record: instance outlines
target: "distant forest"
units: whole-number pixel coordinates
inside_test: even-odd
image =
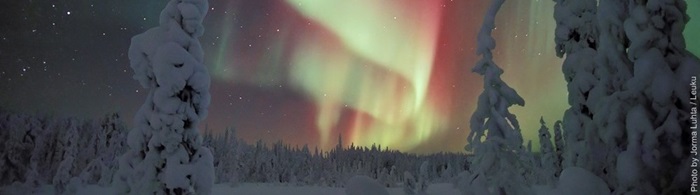
[[[351,145],[345,149],[340,141],[334,149],[326,151],[306,146],[291,146],[281,141],[271,144],[267,144],[261,141],[251,144],[239,139],[231,128],[215,135],[211,129],[206,129],[202,137],[204,144],[212,150],[214,157],[215,174],[216,183],[227,183],[233,185],[249,182],[254,183],[276,183],[284,185],[310,185],[336,187],[343,187],[348,179],[355,175],[365,175],[378,180],[385,186],[394,187],[403,181],[407,175],[415,175],[417,181],[426,183],[447,182],[455,182],[458,174],[468,169],[468,158],[467,154],[451,153],[440,153],[428,155],[407,154],[378,145],[363,147]],[[51,184],[59,188],[64,188],[69,185],[80,185],[95,184],[103,186],[109,186],[119,165],[118,159],[127,149],[126,138],[129,131],[118,112],[94,119],[64,118],[42,115],[34,115],[20,114],[0,110],[0,140],[6,140],[0,146],[0,174],[4,176],[0,180],[0,186],[11,185],[22,185],[29,187]]]

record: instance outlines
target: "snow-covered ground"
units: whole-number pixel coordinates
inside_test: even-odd
[[[232,187],[226,184],[215,184],[212,190],[213,195],[226,195],[230,194],[243,195],[259,195],[261,194],[268,195],[345,195],[345,188],[320,187],[316,186],[287,186],[283,184],[248,183],[245,183]],[[431,184],[426,192],[431,195],[456,195],[460,193],[452,184],[446,183],[440,183],[436,184]],[[76,195],[89,195],[102,194],[107,195],[112,191],[110,188],[102,187],[95,185],[89,185],[77,190]],[[15,194],[20,195],[30,194],[25,191],[11,188],[3,188],[0,194],[15,195]],[[35,190],[34,194],[55,194],[53,188],[47,185]],[[403,195],[405,191],[400,187],[390,188],[388,190],[391,195]]]

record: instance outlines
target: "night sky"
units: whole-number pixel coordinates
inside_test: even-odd
[[[367,145],[374,143],[409,152],[463,151],[469,129],[469,119],[482,88],[481,77],[469,71],[477,60],[475,37],[489,1],[463,0],[426,1],[370,0],[335,1],[295,0],[210,0],[210,9],[204,23],[206,30],[201,40],[212,79],[212,103],[206,123],[216,133],[228,127],[235,128],[239,136],[249,142],[261,139],[268,142],[280,140],[295,145],[307,144],[327,149],[335,146],[338,134],[343,134],[344,144]],[[54,116],[92,118],[119,111],[130,126],[134,114],[145,99],[145,92],[132,77],[127,55],[131,37],[157,25],[158,16],[167,1],[120,0],[116,1],[87,0],[83,1],[25,0],[26,1],[0,1],[0,107],[12,111],[26,113],[46,113]],[[497,64],[505,69],[504,79],[524,97],[527,106],[511,108],[522,124],[524,137],[529,140],[535,138],[541,115],[550,125],[562,116],[566,106],[566,89],[561,70],[561,60],[554,56],[554,40],[553,0],[518,0],[507,2],[499,13],[495,33],[497,44],[495,55]],[[689,1],[689,16],[700,19],[700,2]],[[687,35],[700,33],[700,22],[692,21],[687,26]],[[700,43],[687,41],[692,52],[700,54]]]

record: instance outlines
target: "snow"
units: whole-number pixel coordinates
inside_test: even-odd
[[[256,195],[260,194],[269,195],[346,195],[346,190],[343,188],[308,186],[299,186],[297,187],[293,186],[273,185],[257,183],[245,183],[236,187],[232,187],[218,184],[214,186],[212,195],[234,194],[239,195]],[[457,195],[461,194],[457,189],[453,188],[452,184],[444,183],[436,183],[429,186],[426,194],[431,195]],[[388,195],[406,195],[401,187],[395,187],[393,188],[387,188]],[[365,195],[375,195],[373,194],[362,194]]]
[[[346,192],[347,188],[331,187],[307,186],[292,186],[281,184],[253,183],[243,183],[234,187],[226,184],[217,184],[213,186],[211,195],[227,195],[231,194],[240,195],[354,195]],[[45,185],[37,188],[29,189],[18,187],[8,186],[0,189],[0,194],[15,195],[30,195],[55,194],[55,189],[50,185]],[[457,195],[461,194],[458,190],[454,188],[452,184],[446,183],[437,183],[429,185],[426,194],[431,195]],[[97,185],[86,185],[76,189],[75,195],[113,194],[116,190],[112,187],[105,187]],[[384,191],[364,191],[361,188],[359,191],[369,193],[361,193],[361,195],[380,195],[384,194],[391,195],[406,195],[401,187],[385,188]]]
[[[555,188],[544,185],[535,185],[531,188],[537,195],[557,195],[561,194],[572,195],[606,195],[611,194],[607,185],[601,178],[582,168],[578,167],[570,167],[563,170]]]
[[[353,176],[347,183],[345,190],[346,195],[389,195],[389,191],[379,183],[377,181],[366,176]]]
[[[603,195],[610,194],[610,191],[607,185],[602,179],[590,172],[584,169],[577,167],[570,167],[563,170],[560,177],[557,187],[554,194],[581,195],[592,195],[590,194]]]

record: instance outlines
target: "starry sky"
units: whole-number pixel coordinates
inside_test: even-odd
[[[269,142],[280,140],[293,145],[307,144],[325,149],[333,148],[339,135],[343,135],[343,143],[368,146],[374,143],[403,151],[421,153],[448,151],[463,151],[469,129],[469,119],[482,88],[481,77],[469,71],[478,58],[475,54],[475,37],[489,1],[397,1],[355,0],[351,1],[278,0],[210,0],[210,11],[204,23],[206,30],[201,40],[205,54],[205,61],[212,77],[212,102],[208,118],[202,124],[217,133],[228,127],[234,128],[239,136],[250,143],[260,139]],[[157,25],[158,16],[167,1],[147,1],[133,0],[103,1],[30,0],[30,1],[0,1],[0,99],[0,107],[10,111],[90,118],[118,111],[130,125],[134,114],[145,99],[146,93],[133,78],[126,55],[131,37]],[[567,106],[565,82],[561,73],[561,60],[554,56],[553,0],[519,0],[506,2],[499,13],[494,36],[497,41],[495,60],[505,71],[503,78],[526,100],[526,106],[512,108],[522,125],[524,137],[537,145],[536,133],[539,128],[539,118],[543,117],[550,125],[562,116]],[[689,16],[699,18],[700,2],[689,1]],[[700,33],[700,21],[691,21],[686,36]],[[688,46],[696,55],[700,50],[700,44],[688,42]]]

